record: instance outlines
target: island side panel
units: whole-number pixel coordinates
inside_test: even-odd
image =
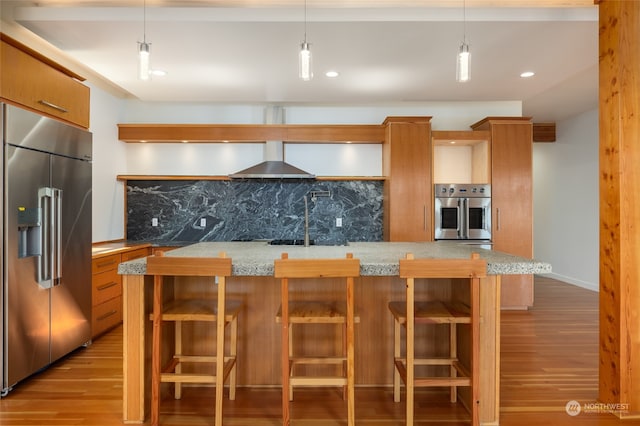
[[[144,275],[123,275],[123,411],[123,422],[128,424],[133,423],[144,423],[145,409],[145,321],[145,294]]]
[[[480,336],[480,372],[481,376],[480,385],[481,400],[480,415],[481,425],[499,425],[500,407],[500,327],[501,302],[500,298],[501,292],[501,276],[489,275],[480,282],[480,309],[481,313]]]

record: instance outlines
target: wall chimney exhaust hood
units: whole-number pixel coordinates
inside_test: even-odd
[[[266,141],[264,148],[264,161],[251,167],[229,175],[230,179],[315,179],[315,175],[309,173],[285,162],[284,159],[284,145],[282,141]],[[265,107],[265,124],[284,124],[284,111],[282,107],[278,106]]]
[[[233,179],[315,179],[315,175],[309,173],[283,161],[283,155],[275,156],[269,153],[274,152],[282,152],[282,148],[283,142],[279,141],[267,141],[265,145],[265,161],[235,173],[228,175]]]

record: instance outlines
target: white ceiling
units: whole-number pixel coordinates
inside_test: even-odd
[[[148,1],[128,1],[70,0],[2,1],[2,22],[16,34],[24,27],[52,44],[73,62],[78,61],[128,94],[143,101],[181,102],[350,105],[389,104],[438,101],[523,101],[523,114],[532,116],[536,122],[556,121],[598,106],[598,15],[592,0],[557,1],[475,0],[454,0],[307,0],[307,41],[312,45],[314,78],[307,83],[297,79],[297,53],[304,36],[305,0]],[[151,45],[151,68],[166,70],[167,75],[144,82],[137,79],[137,44],[145,34]],[[472,54],[471,81],[463,84],[455,82],[455,57],[465,30]],[[328,69],[340,72],[339,78],[329,79],[323,75]],[[535,71],[534,78],[521,79],[520,72]],[[89,81],[98,78],[85,69]],[[491,7],[497,4],[527,7]]]

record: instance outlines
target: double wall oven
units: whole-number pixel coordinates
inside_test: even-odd
[[[490,184],[435,184],[434,240],[472,240],[486,242],[491,241],[491,189]]]

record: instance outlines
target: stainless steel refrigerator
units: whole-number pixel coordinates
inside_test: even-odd
[[[3,143],[2,160],[2,253],[0,298],[2,310],[0,321],[2,331],[1,370],[2,396],[6,396],[14,385],[90,341],[91,337],[91,242],[92,134],[88,132],[7,104],[0,103],[0,121]]]

